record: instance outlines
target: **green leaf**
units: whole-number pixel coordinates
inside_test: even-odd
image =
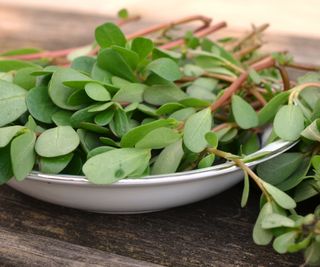
[[[149,149],[123,148],[109,151],[95,156],[91,158],[84,164],[83,169],[84,174],[86,175],[89,181],[98,184],[110,184],[129,176],[142,166],[145,166],[149,162],[151,155]]]
[[[318,171],[319,169],[320,171],[320,155],[316,155],[312,156],[311,162],[314,169]],[[1,133],[0,135],[1,137]]]
[[[291,231],[289,232],[288,232],[279,236],[274,240],[273,245],[274,250],[281,254],[283,254],[287,252],[289,246],[294,243],[295,240],[297,236],[297,234],[295,231]]]
[[[4,127],[0,128],[0,148],[7,146],[10,142],[17,134],[20,131],[25,127],[21,126],[15,125],[16,126],[12,126]]]
[[[121,55],[127,64],[134,70],[136,69],[139,62],[139,55],[135,52],[126,48],[125,48],[118,46],[114,45],[113,47],[112,45],[112,49],[119,53],[119,55]]]
[[[317,119],[314,121],[307,127],[301,132],[301,136],[302,136],[310,140],[320,142],[320,119]]]
[[[181,109],[185,106],[179,103],[173,102],[169,103],[171,102],[164,104],[160,107],[157,109],[156,113],[159,115],[169,114]]]
[[[49,158],[41,157],[39,161],[39,166],[40,172],[44,173],[53,174],[57,174],[59,173],[69,164],[73,157],[73,154],[71,153],[69,154],[57,157],[53,157]]]
[[[268,183],[262,181],[263,185],[267,191],[273,198],[278,205],[285,209],[292,209],[296,207],[296,204],[294,200],[288,195],[280,190],[276,187]]]
[[[42,50],[37,48],[19,48],[21,49],[16,49],[10,50],[0,54],[0,56],[9,56],[24,55],[37,53],[42,52]]]
[[[138,148],[143,148],[158,149],[163,148],[169,145],[178,141],[181,137],[181,135],[175,131],[169,128],[165,127],[161,127],[151,131],[136,143],[135,147]]]
[[[156,113],[156,109],[147,105],[143,104],[138,104],[137,109],[143,113],[149,115],[149,116],[158,117],[158,115]]]
[[[124,47],[126,44],[126,39],[123,33],[118,26],[112,23],[106,23],[97,27],[95,31],[95,38],[97,42],[101,48],[105,48],[109,47],[113,45],[118,45]]]
[[[59,111],[58,111],[52,115],[52,121],[58,126],[71,126],[71,117],[73,113],[69,111],[61,110]]]
[[[287,152],[269,160],[258,165],[257,170],[257,174],[265,181],[274,185],[276,185],[282,182],[288,178],[292,174],[296,171],[304,157],[302,153],[294,152]]]
[[[85,153],[87,153],[93,149],[98,147],[102,145],[102,142],[100,142],[99,137],[100,136],[96,134],[82,129],[78,129],[77,132],[78,135],[80,139],[81,148],[83,149]],[[75,155],[77,155],[76,153]]]
[[[296,202],[300,202],[308,199],[314,196],[319,194],[320,185],[318,184],[316,180],[310,179],[309,179],[302,181],[294,190],[294,199]]]
[[[163,149],[156,159],[154,164],[152,167],[151,172],[153,175],[164,174],[172,173],[176,172],[181,161],[184,155],[184,152],[182,146],[182,141],[181,139],[176,142],[171,144]]]
[[[248,173],[246,172],[244,172],[244,184],[242,196],[241,201],[241,206],[242,208],[245,207],[248,201],[250,187],[250,183]],[[262,223],[262,228],[264,228],[263,225]]]
[[[28,110],[33,117],[37,120],[46,123],[52,123],[52,118],[53,114],[57,112],[59,109],[51,100],[48,93],[48,88],[44,86],[38,86],[40,87],[35,87],[32,89],[27,93],[26,102],[28,109]]]
[[[152,40],[142,37],[138,37],[134,39],[133,40],[131,46],[131,50],[135,51],[139,56],[141,60],[147,57],[152,51],[154,47]]]
[[[112,75],[107,71],[103,69],[98,66],[97,62],[96,62],[93,67],[91,73],[91,78],[94,80],[99,81],[103,83],[110,83],[111,81],[111,77]]]
[[[188,87],[186,92],[190,97],[207,101],[212,102],[216,99],[216,98],[215,94],[214,94],[208,90],[204,88],[198,86],[194,84],[192,84],[192,85]]]
[[[233,141],[237,135],[238,134],[238,130],[237,129],[230,126],[229,126],[215,132],[218,137],[219,141],[219,143],[223,144],[227,144]]]
[[[114,110],[112,109],[104,111],[103,111],[96,115],[94,119],[94,122],[99,125],[101,126],[105,126],[109,124],[113,118],[114,114]]]
[[[243,129],[247,129],[255,127],[258,125],[258,117],[255,111],[250,105],[250,104],[240,97],[241,96],[234,95],[232,97],[232,113],[234,117],[237,124]]]
[[[209,147],[217,148],[218,144],[218,135],[217,137],[216,133],[212,132],[209,132],[205,134],[205,138],[208,143],[211,146]]]
[[[35,148],[38,155],[45,157],[56,157],[68,154],[75,150],[78,146],[80,141],[77,133],[69,126],[60,126],[53,128],[49,129],[44,132],[38,137]]]
[[[267,229],[263,229],[262,226],[262,222],[269,216],[273,213],[272,209],[272,205],[268,202],[266,203],[265,203],[260,212],[256,221],[253,231],[253,239],[256,244],[261,245],[266,245],[270,243],[273,237],[273,235],[271,231]]]
[[[169,127],[173,125],[176,121],[173,119],[161,119],[148,123],[144,124],[134,128],[129,131],[122,137],[121,142],[121,146],[124,147],[134,147],[136,144],[138,142],[145,136],[150,132],[158,128],[163,127]]]
[[[106,102],[108,103],[94,105],[92,106],[91,107],[88,111],[89,112],[99,112],[104,111],[108,109],[112,106],[115,106],[116,103],[112,102]]]
[[[210,154],[206,156],[199,161],[198,166],[199,169],[203,168],[207,168],[211,166],[212,166],[213,163],[215,159],[215,155],[214,154]]]
[[[87,159],[89,159],[93,157],[94,156],[110,151],[116,149],[115,147],[107,146],[100,146],[98,147],[97,147],[89,151],[89,153],[87,155]]]
[[[67,100],[67,104],[74,106],[77,106],[82,107],[88,105],[92,100],[83,89],[78,89],[71,93]]]
[[[172,118],[178,121],[183,121],[187,120],[190,116],[196,113],[196,110],[194,108],[190,107],[189,108],[185,108],[174,112],[174,113],[171,114],[169,118]]]
[[[27,67],[29,68],[24,68],[17,71],[13,79],[13,83],[18,85],[27,90],[29,90],[35,86],[36,86],[36,84],[37,78],[33,75],[32,74],[34,71],[41,70],[40,67]]]
[[[187,96],[180,88],[173,84],[169,85],[156,85],[150,86],[144,91],[144,95],[143,95],[145,102],[146,102],[153,105],[160,105],[158,106],[165,104],[169,102],[176,102],[180,100],[185,99]]]
[[[207,142],[205,138],[205,134],[211,130],[212,121],[211,112],[210,108],[207,108],[194,114],[190,116],[187,120],[185,124],[184,131],[184,138],[183,136],[184,143],[189,150],[193,152],[198,153],[205,149],[207,145]]]
[[[300,108],[296,106],[292,105],[286,105],[282,107],[281,107],[279,111],[277,113],[275,117],[274,122],[273,124],[275,133],[282,139],[285,140],[289,141],[293,141],[299,138],[300,134],[304,129],[304,117],[302,112]]]
[[[99,139],[101,142],[102,143],[109,146],[116,147],[120,147],[120,146],[119,142],[117,142],[110,138],[106,137],[99,137]]]
[[[77,106],[75,106],[68,104],[68,99],[72,93],[73,93],[77,90],[76,89],[68,87],[63,84],[63,82],[69,81],[80,80],[88,80],[88,77],[81,73],[77,71],[70,68],[66,68],[64,69],[60,69],[53,73],[49,86],[48,92],[51,99],[54,103],[56,105],[61,108],[68,110],[76,110],[82,107],[81,105]]]
[[[35,121],[31,115],[29,115],[28,118],[27,123],[26,121],[25,127],[34,132],[36,132],[36,130],[40,130],[39,129]],[[40,132],[42,132],[41,130]]]
[[[100,126],[94,123],[90,122],[82,122],[79,124],[79,128],[87,130],[101,135],[110,134],[110,132],[108,128]]]
[[[36,138],[35,132],[27,131],[12,140],[10,152],[12,165],[13,174],[18,181],[23,180],[32,170],[35,163],[35,154],[34,149]]]
[[[170,50],[165,50],[158,47],[154,47],[152,54],[152,59],[155,60],[161,58],[168,58],[170,59],[178,62],[178,60],[182,58],[182,54],[178,52]]]
[[[13,177],[12,167],[10,153],[10,146],[8,145],[5,147],[1,147],[0,150],[0,185],[4,184],[8,181]]]
[[[121,137],[129,131],[130,127],[129,121],[127,115],[125,111],[121,109],[116,109],[114,112],[113,120],[111,121],[110,126],[111,131],[116,135],[116,136]]]
[[[125,60],[118,52],[111,48],[106,48],[101,51],[98,55],[97,62],[99,67],[106,70],[112,74],[116,76],[118,76],[129,81],[133,82],[137,81],[137,80],[132,69],[129,65]]]
[[[87,83],[85,86],[85,91],[90,98],[96,101],[107,101],[111,99],[110,93],[108,92],[106,88],[99,84],[95,83]]]
[[[250,133],[248,137],[244,142],[241,147],[241,150],[244,155],[249,155],[255,152],[260,149],[260,141],[258,135],[254,133]]]
[[[150,62],[146,68],[146,69],[156,74],[162,78],[169,81],[173,81],[177,80],[181,78],[181,73],[177,64],[172,60],[168,58],[160,58]]]
[[[27,91],[20,87],[9,82],[0,79],[0,111],[1,109],[0,118],[0,127],[1,127],[9,123],[14,121],[20,117],[23,113],[27,111],[27,107],[25,103],[25,99]]]
[[[95,113],[88,111],[93,107],[91,106],[90,106],[83,109],[76,111],[71,117],[71,123],[74,128],[79,128],[81,123],[84,122],[91,122],[93,119],[95,115]]]
[[[300,182],[304,180],[307,174],[310,167],[310,159],[311,158],[307,157],[305,158],[304,158],[298,168],[287,178],[282,182],[278,184],[277,185],[278,188],[283,191],[287,191],[297,186]]]
[[[195,98],[188,97],[188,98],[183,99],[179,101],[179,103],[187,107],[200,108],[205,108],[210,106],[211,104],[211,102]]]
[[[259,126],[263,125],[271,121],[274,117],[281,106],[282,105],[287,102],[290,93],[289,91],[285,91],[280,93],[275,96],[258,112]]]
[[[39,66],[33,63],[25,61],[17,60],[0,60],[0,72],[8,72],[14,70],[18,70],[23,68],[34,67],[39,67]]]
[[[70,66],[71,68],[81,72],[83,72],[89,75],[90,74],[91,74],[94,64],[95,66],[96,60],[96,59],[92,57],[86,56],[76,56],[76,58],[72,60],[71,66]],[[91,46],[89,47],[85,47],[85,51],[84,51],[87,55],[92,50]],[[79,52],[80,51],[75,51],[71,53]],[[70,58],[70,53],[68,56],[69,60]]]
[[[143,101],[143,94],[145,90],[147,87],[146,85],[137,83],[130,83],[130,84],[126,86],[121,88],[113,97],[112,100],[116,102],[128,102],[130,103],[137,102],[139,103]]]
[[[295,221],[283,215],[275,213],[272,213],[262,221],[262,228],[266,229],[270,229],[280,227],[295,227]]]
[[[184,65],[183,71],[185,76],[198,77],[204,74],[204,69],[196,65],[189,64],[185,64],[187,65]]]
[[[320,244],[319,240],[318,242],[314,240],[310,246],[306,249],[305,254],[306,263],[312,266],[319,266],[320,262],[320,253],[319,255],[320,248]]]
[[[127,19],[129,16],[128,10],[124,8],[123,8],[119,10],[118,13],[118,17],[122,19]]]

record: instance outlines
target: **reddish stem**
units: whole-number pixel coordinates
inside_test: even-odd
[[[247,70],[239,76],[237,80],[236,80],[226,89],[225,90],[221,97],[211,105],[211,111],[213,112],[223,105],[241,86],[247,79],[249,74]],[[256,69],[254,70],[258,71],[274,66],[275,62],[275,60],[271,57],[270,57],[263,59],[263,60],[252,65],[251,68]]]
[[[286,91],[290,89],[290,81],[288,73],[285,67],[278,64],[276,64],[275,67],[279,70],[283,83],[283,90]]]
[[[206,28],[211,24],[212,19],[201,15],[193,15],[195,16],[190,16],[183,18],[177,20],[172,22],[167,23],[163,23],[146,28],[147,29],[140,30],[134,33],[127,35],[127,39],[132,39],[140,36],[144,36],[158,31],[163,30],[174,27],[174,26],[183,24],[199,20],[203,22],[203,24],[200,29],[203,27]]]
[[[28,60],[34,60],[44,58],[53,58],[66,56],[73,51],[79,49],[83,48],[83,46],[79,47],[74,47],[66,49],[61,50],[49,51],[42,52],[38,53],[22,55],[9,56],[7,57],[13,59]],[[119,26],[122,26],[130,22],[135,21],[140,19],[140,16],[132,16],[127,19],[123,20],[119,20],[118,22],[115,23]]]
[[[194,35],[199,38],[199,37],[203,37],[208,35],[221,29],[227,26],[226,22],[220,22],[216,24],[206,28],[202,30],[195,33]],[[185,42],[184,38],[181,38],[174,41],[168,43],[159,47],[162,49],[171,49],[178,46],[183,45]]]

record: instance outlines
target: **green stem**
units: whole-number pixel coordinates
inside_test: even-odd
[[[215,148],[209,148],[208,151],[224,159],[233,161],[234,163],[251,177],[266,197],[268,202],[270,202],[272,201],[272,197],[271,196],[267,191],[264,186],[260,177],[255,174],[244,162],[235,155],[219,150]]]
[[[310,83],[305,83],[297,86],[293,88],[289,91],[291,91],[288,101],[289,106],[294,104],[294,100],[298,98],[299,94],[305,89],[309,87],[319,87],[320,89],[320,82],[308,82]]]

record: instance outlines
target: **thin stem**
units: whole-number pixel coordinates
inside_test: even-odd
[[[294,62],[292,63],[286,63],[285,66],[291,68],[302,70],[309,71],[320,71],[320,66],[305,64]]]
[[[7,58],[23,60],[34,60],[44,58],[51,58],[62,57],[66,56],[75,50],[81,49],[86,47],[89,45],[85,45],[85,46],[78,47],[74,47],[66,49],[50,51],[47,51],[38,53],[22,55],[8,56]],[[122,26],[128,23],[139,20],[141,16],[132,16],[126,19],[122,19],[116,22],[117,26]]]
[[[200,20],[203,24],[201,27],[207,28],[210,24],[212,20],[213,19],[200,15],[193,15],[195,16],[190,16],[186,17],[167,23],[161,23],[136,32],[128,35],[127,38],[129,40],[140,36],[144,36],[161,30],[167,30],[172,28],[178,25],[185,24],[194,21]]]
[[[225,122],[227,123],[222,123],[211,129],[213,130],[210,131],[216,132],[225,128],[232,127],[230,128],[235,128],[239,126],[235,123],[229,122]]]
[[[263,106],[264,106],[268,103],[267,102],[260,92],[256,89],[258,88],[250,88],[249,91],[261,104]]]
[[[275,69],[276,67],[279,71],[282,79],[283,85],[283,90],[286,91],[290,89],[290,81],[288,73],[285,67],[281,65],[277,64],[275,66]]]
[[[235,155],[219,150],[215,148],[208,148],[208,151],[224,159],[233,161],[234,163],[251,177],[266,197],[268,202],[272,202],[272,198],[265,188],[260,177],[255,174],[241,159],[235,157]]]
[[[269,24],[264,24],[256,28],[255,26],[252,31],[241,38],[235,43],[232,45],[231,50],[235,50],[241,46],[244,43],[258,34],[261,33],[266,30],[269,26]]]
[[[216,73],[206,72],[199,76],[201,77],[214,78],[220,80],[228,82],[234,82],[236,78],[226,75]],[[199,77],[188,76],[184,76],[186,77],[183,77],[179,80],[176,82],[190,82],[195,80]]]
[[[258,49],[261,48],[262,45],[260,43],[258,44],[254,44],[250,46],[244,48],[234,53],[234,57],[238,59],[240,59],[246,55],[249,54]]]
[[[320,87],[320,82],[308,82],[310,83],[305,83],[291,89],[291,94],[289,96],[288,103],[289,105],[293,105],[295,98],[296,100],[300,93],[300,92],[309,87]]]
[[[218,23],[213,25],[195,33],[194,35],[199,38],[202,37],[204,37],[221,29],[227,26],[226,22],[220,22]],[[185,43],[185,39],[184,38],[180,38],[178,39],[168,43],[161,46],[159,47],[162,49],[171,49],[182,45]]]
[[[213,112],[223,105],[241,86],[247,79],[249,74],[247,70],[239,76],[224,92],[219,99],[212,104],[211,107],[211,111]],[[275,63],[275,61],[272,57],[268,57],[252,65],[251,68],[256,69],[254,70],[259,71],[268,68],[273,67]]]

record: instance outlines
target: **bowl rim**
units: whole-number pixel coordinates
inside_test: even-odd
[[[197,179],[213,178],[217,176],[234,172],[241,169],[231,162],[227,162],[220,164],[211,167],[182,172],[178,172],[174,173],[157,175],[150,175],[139,178],[126,178],[111,184],[95,184],[90,182],[85,176],[60,174],[47,174],[35,171],[31,172],[25,179],[28,180],[50,183],[59,183],[75,185],[97,186],[101,187],[102,186],[133,186],[150,185],[166,183],[179,183],[183,181],[191,181]],[[247,166],[251,167],[277,156],[293,147],[298,141],[293,142],[278,140],[269,144],[257,151],[247,156],[252,156],[257,155],[263,152],[268,152],[268,154],[256,160],[246,163]]]

